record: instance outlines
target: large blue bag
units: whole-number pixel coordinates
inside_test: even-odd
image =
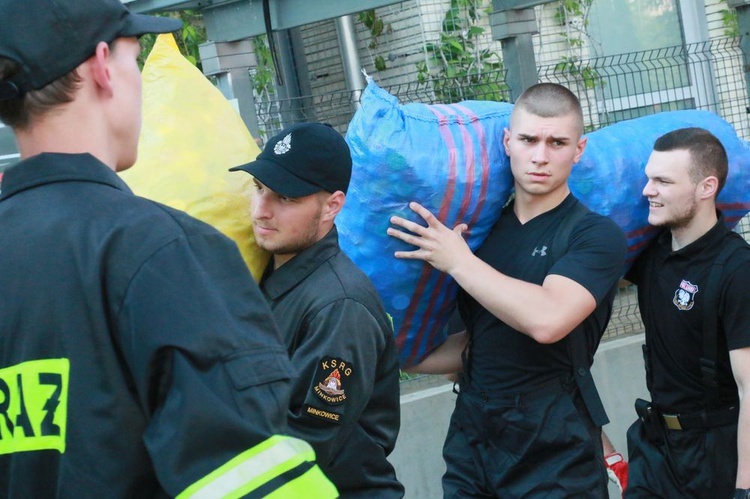
[[[729,172],[727,182],[717,201],[718,208],[723,211],[728,225],[732,228],[750,209],[750,148],[748,142],[738,138],[734,127],[715,113],[697,110],[684,110],[661,113],[617,123],[587,134],[587,146],[579,163],[573,167],[569,180],[571,191],[590,209],[613,219],[625,232],[628,243],[627,268],[656,231],[648,223],[648,200],[641,194],[646,182],[644,171],[654,143],[659,137],[673,130],[686,127],[700,127],[710,131],[724,144],[729,160]]]
[[[475,250],[486,237],[512,189],[512,176],[502,144],[503,129],[507,126],[512,104],[472,100],[452,105],[399,104],[397,99],[370,81],[361,99],[361,106],[350,123],[346,137],[352,153],[353,171],[345,207],[337,219],[342,248],[371,279],[382,298],[386,309],[393,318],[402,366],[417,362],[444,340],[443,327],[455,307],[457,287],[452,278],[420,261],[395,259],[393,251],[415,249],[385,234],[392,214],[415,220],[415,216],[408,207],[408,201],[417,200],[451,228],[464,220],[471,228],[466,242]]]
[[[370,80],[362,96],[360,108],[349,125],[346,139],[352,151],[353,171],[345,208],[337,219],[342,248],[372,280],[393,320],[402,366],[416,364],[446,339],[445,325],[455,307],[457,287],[452,278],[420,261],[395,259],[393,252],[415,248],[385,234],[390,216],[397,215],[416,221],[416,216],[407,208],[410,201],[420,202],[450,228],[463,221],[469,225],[468,245],[474,250],[483,242],[512,191],[513,181],[502,141],[512,108],[512,104],[483,101],[467,101],[449,105],[400,104],[397,99]],[[732,126],[713,113],[702,111],[676,111],[625,121],[590,133],[584,155],[572,171],[569,182],[571,191],[590,209],[610,217],[625,231],[628,241],[628,266],[654,233],[647,223],[648,205],[641,192],[645,184],[644,168],[656,139],[668,131],[688,126],[698,126],[712,131],[726,147],[730,162],[729,179],[719,198],[719,208],[724,211],[729,225],[733,226],[750,208],[750,151],[747,142],[738,138]]]

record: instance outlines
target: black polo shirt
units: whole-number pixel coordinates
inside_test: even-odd
[[[325,237],[275,270],[270,262],[261,281],[261,288],[269,302],[294,366],[300,373],[294,384],[289,415],[290,432],[313,445],[320,466],[344,497],[357,494],[362,497],[402,497],[403,489],[386,458],[394,447],[400,424],[398,360],[392,325],[370,280],[339,248],[337,231],[335,226]]]
[[[500,218],[475,255],[505,275],[531,283],[541,285],[548,274],[562,275],[576,281],[588,290],[596,300],[596,308],[580,327],[584,328],[588,357],[592,358],[610,318],[617,283],[622,271],[626,248],[625,236],[620,228],[610,219],[593,212],[587,213],[570,235],[568,249],[556,263],[551,261],[552,242],[564,214],[578,200],[571,194],[557,207],[521,224],[514,212],[512,203],[503,210]],[[572,364],[567,339],[548,345],[542,344],[504,323],[462,290],[458,299],[462,318],[471,336],[471,358],[468,370],[471,384],[477,388],[495,391],[522,391],[552,378],[572,372]]]
[[[0,273],[3,285],[0,301],[0,495],[13,498],[86,497],[131,498],[172,497],[268,437],[284,431],[291,368],[265,302],[233,242],[208,225],[157,203],[135,196],[115,173],[91,155],[40,154],[7,169],[2,180],[0,199]]]
[[[636,260],[626,278],[638,285],[640,310],[644,323],[653,371],[652,397],[657,406],[669,413],[690,413],[702,410],[705,397],[700,361],[703,351],[702,340],[704,305],[706,299],[705,288],[712,265],[725,245],[738,244],[748,248],[741,236],[729,230],[721,216],[716,225],[699,239],[676,252],[671,249],[671,232],[664,230]],[[719,317],[719,355],[717,359],[721,391],[732,395],[726,404],[737,403],[737,391],[731,371],[728,350],[750,347],[750,308],[747,303],[750,290],[750,262],[736,267],[731,260],[723,267],[732,271],[722,273],[717,313]],[[649,303],[645,302],[643,289],[649,285]]]

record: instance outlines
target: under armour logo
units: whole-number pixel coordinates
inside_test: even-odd
[[[546,256],[547,254],[546,249],[547,251],[547,246],[542,246],[541,249],[537,247],[534,249],[531,255],[532,257],[537,255],[542,256]]]

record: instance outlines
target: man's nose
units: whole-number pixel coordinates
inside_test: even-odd
[[[540,142],[533,148],[532,161],[536,164],[546,164],[548,161],[548,155],[547,146],[544,142]]]

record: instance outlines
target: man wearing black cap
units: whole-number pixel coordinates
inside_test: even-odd
[[[0,5],[0,119],[14,129],[23,161],[5,171],[0,188],[0,274],[4,283],[0,301],[0,496],[11,498],[94,497],[122,498],[264,496],[273,492],[280,497],[336,497],[336,490],[317,467],[309,443],[283,435],[292,370],[267,306],[233,243],[214,229],[178,211],[135,196],[115,173],[131,166],[136,158],[141,116],[141,81],[137,62],[140,34],[172,32],[181,26],[176,20],[131,14],[119,0],[1,0]]]
[[[271,139],[255,161],[232,169],[245,171],[253,175],[256,188],[251,201],[253,230],[258,245],[273,255],[261,281],[261,288],[273,311],[293,364],[301,373],[294,383],[289,415],[290,433],[311,443],[316,452],[319,465],[345,498],[398,498],[403,496],[403,488],[386,458],[394,446],[400,425],[398,362],[391,323],[371,282],[340,249],[334,220],[344,204],[351,173],[352,162],[348,145],[338,132],[325,124],[309,123],[289,127]]]

